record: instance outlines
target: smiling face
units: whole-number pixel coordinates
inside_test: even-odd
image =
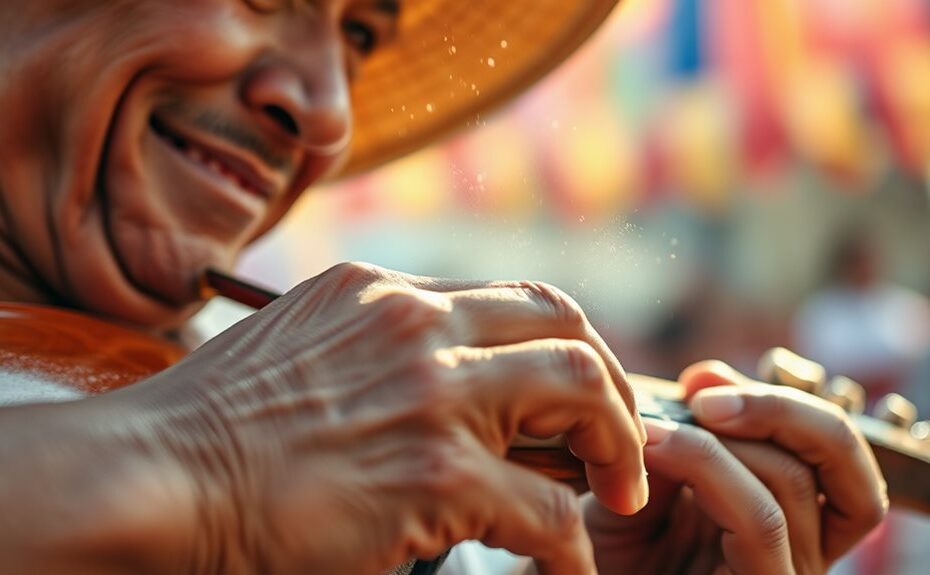
[[[196,281],[204,266],[228,267],[242,247],[279,220],[305,187],[338,167],[345,154],[351,131],[350,79],[367,53],[392,36],[399,8],[395,0],[36,0],[0,8],[0,149],[0,297],[57,301],[150,326],[176,323],[196,307]]]

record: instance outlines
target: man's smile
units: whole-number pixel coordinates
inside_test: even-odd
[[[252,197],[261,199],[263,204],[279,198],[287,188],[289,176],[279,169],[275,169],[256,154],[224,139],[200,130],[192,131],[172,123],[156,114],[150,116],[149,125],[152,131],[158,138],[215,180],[221,180],[224,188],[232,184],[233,188]]]

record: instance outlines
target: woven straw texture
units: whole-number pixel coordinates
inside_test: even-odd
[[[355,122],[351,156],[341,175],[359,172],[415,150],[442,135],[475,122],[477,114],[495,107],[522,91],[564,60],[588,37],[607,16],[619,0],[406,0],[403,4],[398,39],[374,54],[363,67],[353,87]]]

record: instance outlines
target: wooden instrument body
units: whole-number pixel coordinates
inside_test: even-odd
[[[29,386],[50,391],[60,389],[62,398],[72,397],[76,394],[97,394],[133,383],[165,369],[183,357],[186,350],[161,339],[75,312],[49,307],[0,302],[0,380],[5,398],[21,394],[26,398],[30,392]]]
[[[37,306],[0,303],[0,404],[19,403],[26,401],[61,401],[123,387],[166,369],[184,356],[185,350],[163,340],[74,312]],[[918,439],[903,429],[870,417],[852,416],[872,446],[887,479],[892,504],[930,513],[930,441]],[[508,458],[570,485],[580,492],[588,490],[583,464],[570,453],[559,438],[543,441],[518,438],[508,453]],[[664,418],[686,423],[690,421],[690,413],[681,401],[681,387],[674,383],[646,376],[630,375],[642,416]]]

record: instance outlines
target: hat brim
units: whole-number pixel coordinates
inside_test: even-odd
[[[404,3],[397,39],[374,55],[366,62],[352,88],[354,127],[350,158],[338,177],[364,171],[411,152],[456,129],[480,123],[478,114],[498,106],[527,88],[567,58],[606,18],[619,0],[409,0]]]

